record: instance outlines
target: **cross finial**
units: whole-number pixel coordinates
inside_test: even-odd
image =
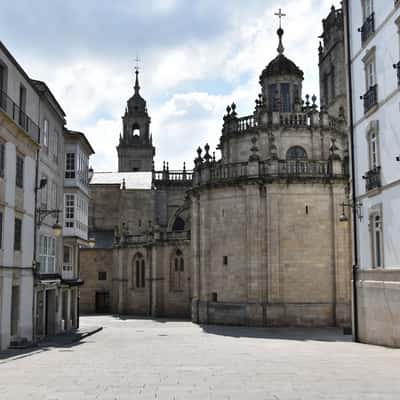
[[[282,17],[284,17],[287,15],[283,13],[282,12],[281,8],[280,8],[278,13],[274,13],[276,14],[274,15],[279,17],[279,26],[281,29],[281,21]]]
[[[138,54],[136,54],[135,65],[135,76],[136,74],[135,81],[135,93],[138,94],[140,89],[139,82],[139,77],[138,79],[139,71],[139,66],[140,60],[138,56]]]
[[[135,63],[135,72],[138,72],[140,68],[139,63],[140,65],[140,59],[138,55],[139,54],[136,54]]]

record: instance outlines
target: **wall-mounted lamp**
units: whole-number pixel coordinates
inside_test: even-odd
[[[353,212],[355,212],[356,215],[359,219],[361,221],[363,217],[362,212],[362,205],[361,201],[357,201],[356,203],[343,203],[341,204],[342,208],[342,213],[339,218],[340,222],[347,222],[349,219],[345,213],[345,207],[347,207],[351,208]]]
[[[94,173],[94,171],[92,167],[91,166],[88,170],[88,179],[89,183],[90,183],[93,177]]]
[[[56,222],[53,224],[52,229],[53,234],[55,237],[59,237],[61,235],[62,231],[62,227],[59,222],[59,215],[62,211],[57,209],[51,210],[37,208],[36,213],[36,226],[39,228],[42,224],[47,216],[51,215],[56,217]],[[47,184],[47,179],[45,178],[41,178],[43,179],[40,179],[39,185],[35,190],[36,192],[43,189]]]
[[[93,238],[89,238],[88,245],[89,243],[89,248],[93,249],[95,247],[96,243],[95,239]]]
[[[56,216],[56,221],[52,226],[52,230],[53,234],[55,237],[59,237],[61,235],[62,231],[62,227],[59,222],[59,215],[61,212],[61,210],[56,210],[37,209],[37,227],[40,227],[44,221],[45,218],[50,215]]]

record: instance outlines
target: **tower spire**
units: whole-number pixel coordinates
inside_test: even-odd
[[[280,8],[278,13],[275,13],[275,15],[279,17],[279,27],[277,31],[277,32],[279,39],[279,43],[278,48],[277,50],[279,54],[283,54],[284,50],[282,39],[284,32],[284,31],[282,28],[281,21],[282,17],[284,17],[287,15],[281,12],[283,11]]]
[[[135,76],[136,74],[135,80],[135,84],[134,88],[135,90],[135,94],[139,94],[140,87],[139,82],[139,64],[140,60],[137,55],[135,61]]]

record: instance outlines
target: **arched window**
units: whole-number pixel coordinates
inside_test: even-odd
[[[134,288],[140,289],[145,287],[145,260],[141,253],[137,253],[134,258],[133,261],[132,286]]]
[[[183,254],[181,250],[177,249],[173,255],[171,262],[170,275],[170,286],[172,291],[180,291],[184,290],[184,259]]]
[[[306,160],[307,158],[307,154],[305,150],[302,147],[298,146],[294,146],[288,149],[286,156],[287,160]]]
[[[140,135],[140,126],[138,124],[134,124],[132,127],[132,136],[135,137],[139,137]]]
[[[184,231],[185,227],[185,223],[183,219],[182,218],[178,216],[175,220],[173,225],[172,230],[175,232],[179,232]]]

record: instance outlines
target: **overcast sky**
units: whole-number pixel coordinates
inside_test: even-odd
[[[238,104],[239,116],[251,115],[254,108],[254,101],[260,91],[258,79],[261,72],[276,55],[278,18],[273,15],[280,8],[288,15],[283,19],[285,55],[293,60],[305,72],[304,93],[319,95],[318,80],[318,37],[322,31],[321,20],[329,13],[331,5],[339,6],[338,0],[185,0],[14,0],[2,3],[0,17],[0,38],[30,76],[46,82],[66,112],[68,128],[85,132],[96,152],[90,163],[98,171],[117,170],[117,154],[115,148],[122,128],[121,119],[127,100],[133,92],[135,58],[137,53],[141,60],[141,94],[146,100],[152,121],[151,130],[156,148],[156,166],[160,168],[163,160],[169,160],[170,168],[180,169],[184,160],[191,169],[197,146],[209,142],[213,149],[219,141],[225,107],[234,101]]]

